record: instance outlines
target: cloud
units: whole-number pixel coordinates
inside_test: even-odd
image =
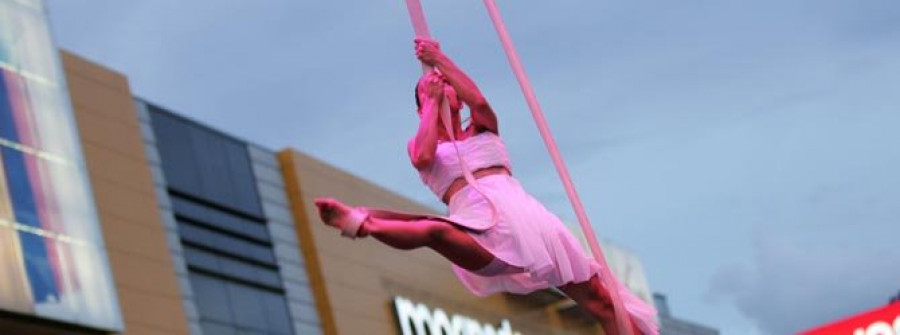
[[[722,268],[712,281],[709,296],[714,299],[734,303],[745,316],[754,321],[759,330],[766,334],[790,334],[844,318],[851,315],[886,304],[890,296],[900,290],[900,267],[894,266],[900,262],[900,251],[890,244],[874,248],[855,248],[837,245],[831,246],[813,246],[800,244],[796,241],[765,234],[757,237],[754,245],[755,253],[752,266],[731,266]]]
[[[636,250],[644,260],[652,285],[679,299],[677,315],[721,328],[724,334],[741,333],[749,317],[765,332],[798,329],[881,303],[898,287],[866,291],[872,297],[828,310],[823,294],[865,288],[854,281],[841,286],[830,281],[866,269],[896,234],[900,189],[897,122],[900,39],[900,3],[895,0],[767,0],[751,1],[562,0],[538,2],[503,2],[499,4],[585,203],[603,234]],[[402,0],[353,3],[225,0],[192,1],[170,0],[47,0],[60,45],[127,74],[135,94],[275,150],[289,145],[438,209],[444,206],[420,184],[403,147],[416,128],[411,91],[419,70],[410,52],[411,29]],[[509,146],[516,176],[549,208],[570,219],[572,212],[480,1],[423,1],[434,32],[450,55],[475,78],[500,116],[502,133]],[[793,308],[812,306],[800,323],[767,311],[765,303],[772,303],[778,314],[795,315]],[[703,303],[702,297],[712,279],[714,295],[729,308]],[[753,244],[748,240],[755,224],[770,229]],[[768,287],[778,294],[759,300]],[[750,262],[721,268],[737,259]],[[882,256],[900,265],[894,253]]]

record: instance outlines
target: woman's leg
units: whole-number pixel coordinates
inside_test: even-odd
[[[380,241],[397,249],[408,250],[423,247],[428,247],[434,250],[458,266],[471,271],[482,269],[494,260],[494,256],[488,251],[482,247],[470,236],[450,223],[438,220],[421,219],[417,220],[398,220],[378,218],[370,216],[363,224],[359,233],[360,237],[370,235]],[[350,213],[351,208],[333,199],[317,199],[316,203],[321,218],[327,224]]]
[[[612,299],[609,291],[604,288],[598,276],[594,276],[590,280],[579,283],[572,283],[558,287],[562,291],[598,320],[604,330],[605,334],[614,335],[620,334],[616,320]],[[636,326],[636,322],[632,319],[632,333],[638,335],[643,333]]]

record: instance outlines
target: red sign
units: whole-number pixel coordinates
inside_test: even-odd
[[[896,302],[885,307],[873,310],[853,317],[799,333],[801,335],[900,335],[900,302]]]

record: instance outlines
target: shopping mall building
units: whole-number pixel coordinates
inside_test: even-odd
[[[46,20],[46,12],[40,0],[0,0],[0,334],[436,334],[439,328],[446,334],[599,334],[599,325],[560,293],[549,289],[525,296],[497,295],[483,299],[474,297],[457,282],[446,261],[430,250],[398,252],[370,240],[350,241],[323,225],[315,214],[311,199],[321,196],[337,197],[354,204],[365,204],[416,212],[435,211],[295,150],[272,151],[208,127],[134,96],[124,75],[54,47]],[[650,302],[652,298],[639,260],[625,251],[610,248],[613,266],[636,293]]]

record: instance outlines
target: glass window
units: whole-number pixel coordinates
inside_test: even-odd
[[[41,0],[0,0],[0,260],[0,309],[110,331],[121,329],[121,317],[84,162],[57,49],[53,44]]]
[[[258,194],[246,145],[220,133],[179,117],[152,105],[148,105],[157,144],[161,158],[163,169],[170,188],[189,195],[257,217],[263,216]]]
[[[231,236],[182,221],[178,221],[178,229],[181,239],[186,242],[208,248],[231,255],[274,266],[276,262],[271,246],[248,241],[243,239]]]
[[[171,197],[173,209],[178,216],[219,228],[257,240],[266,242],[270,241],[269,233],[263,223],[250,220],[212,208],[197,203],[175,195]]]
[[[262,268],[257,268],[256,277],[259,282],[260,283],[268,286],[280,288],[281,287],[281,279],[278,272],[270,269]]]
[[[266,319],[262,296],[265,292],[258,290],[254,288],[231,282],[228,286],[228,296],[231,301],[234,311],[235,323],[239,326],[259,330],[266,330]]]
[[[219,255],[187,246],[183,248],[185,260],[190,267],[229,277],[267,287],[274,289],[282,289],[281,280],[277,269],[273,268],[264,267],[228,257]]]
[[[239,334],[233,326],[225,325],[213,322],[201,322],[201,326],[205,334],[226,335],[237,335]]]
[[[222,272],[227,275],[247,281],[257,282],[257,267],[237,260],[226,258],[221,258]]]
[[[267,319],[268,328],[271,334],[287,335],[292,334],[292,325],[284,297],[270,293],[263,296],[265,312]]]
[[[285,298],[278,292],[259,288],[223,279],[191,272],[190,278],[195,294],[195,298],[201,319],[201,324],[205,332],[209,334],[251,334],[274,335],[292,335],[293,331]]]
[[[226,283],[218,279],[211,277],[194,273],[191,273],[189,276],[193,290],[198,310],[203,319],[219,321],[227,323],[232,322],[233,316]]]
[[[188,265],[191,266],[214,272],[221,272],[221,266],[219,261],[219,257],[213,254],[189,247],[185,246],[183,249],[183,254]]]

